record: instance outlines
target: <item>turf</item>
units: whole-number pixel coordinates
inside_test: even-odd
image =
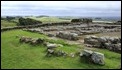
[[[79,59],[81,58],[78,56],[73,57],[75,58],[69,57],[56,57],[54,56],[50,57],[46,57],[46,47],[42,45],[33,46],[29,44],[25,43],[19,43],[19,38],[16,38],[16,35],[21,36],[28,36],[33,38],[37,38],[39,37],[45,39],[45,40],[54,43],[61,44],[64,46],[58,49],[61,49],[69,53],[73,52],[74,53],[82,49],[85,46],[79,45],[71,45],[66,43],[65,40],[60,39],[58,40],[54,40],[50,39],[49,40],[47,36],[35,33],[28,32],[20,30],[12,30],[10,31],[2,32],[1,35],[1,68],[4,69],[41,69],[74,69],[92,69],[115,69],[119,67],[121,59],[121,54],[120,54],[103,49],[94,48],[94,50],[99,52],[104,53],[105,57],[105,65],[103,66],[98,65],[90,63],[87,63],[85,59],[83,58]]]

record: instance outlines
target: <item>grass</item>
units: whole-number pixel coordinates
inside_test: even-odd
[[[34,17],[28,17],[26,18],[30,18],[41,21],[44,23],[48,23],[59,22],[70,22],[71,20],[70,19],[72,18],[68,19],[63,18],[63,19],[56,17],[42,17],[38,18]],[[12,27],[10,26],[16,26],[17,23],[19,23],[18,18],[14,19],[12,19],[11,22],[9,22],[5,20],[1,20],[1,27],[10,27],[8,26]],[[100,22],[104,23],[103,22],[107,23],[109,21],[98,21]],[[95,20],[93,20],[93,22],[98,22]]]
[[[75,45],[70,45],[65,42],[65,40],[54,40],[50,39],[50,41],[47,36],[35,33],[28,32],[20,30],[12,30],[10,31],[2,32],[1,35],[1,68],[3,69],[7,68],[8,69],[40,69],[40,68],[43,69],[74,69],[74,68],[79,69],[99,69],[117,69],[120,64],[121,58],[121,54],[120,54],[103,49],[99,49],[95,48],[94,47],[95,51],[100,51],[98,52],[104,53],[105,57],[105,63],[107,63],[103,66],[98,65],[89,63],[86,62],[84,58],[83,57],[80,61],[80,57],[77,56],[73,58],[69,57],[46,57],[46,47],[42,45],[33,46],[29,44],[23,43],[19,43],[19,38],[14,37],[17,35],[20,36],[27,36],[35,38],[39,37],[43,38],[48,41],[53,43],[62,44],[63,44],[64,47],[58,48],[69,53],[73,52],[77,52],[79,50],[83,48],[83,46]]]
[[[1,20],[1,27],[7,27],[16,26],[16,23],[7,21],[5,20]]]
[[[56,17],[42,17],[38,18],[34,17],[28,17],[30,18],[38,20],[44,22],[42,23],[46,23],[59,22],[70,22],[70,20],[60,19]],[[16,19],[12,19],[10,23],[10,21],[2,20],[1,21],[1,27],[9,27],[16,26],[17,22],[18,24],[19,22],[17,18]]]
[[[42,23],[46,23],[59,22],[70,22],[70,20],[60,19],[56,17],[42,17],[38,18],[34,17],[30,17],[30,18],[38,20],[44,22]]]

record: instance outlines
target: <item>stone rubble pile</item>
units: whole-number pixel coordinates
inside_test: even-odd
[[[86,36],[88,37],[84,38],[84,43],[89,47],[96,47],[108,49],[108,50],[116,52],[121,53],[121,38],[117,37],[110,37],[106,36],[102,37],[90,36]]]
[[[58,47],[62,47],[57,44],[55,44],[47,43],[46,47],[47,45],[47,52],[46,56],[67,56],[67,53],[61,50],[57,49]]]
[[[88,61],[92,62],[96,64],[103,65],[105,64],[104,58],[104,54],[97,52],[96,52],[89,50],[84,49],[81,53],[80,51],[80,56],[81,58],[85,57],[87,61]]]
[[[62,50],[61,51],[61,47],[65,47],[64,46],[60,44],[50,43],[49,42],[45,42],[45,40],[40,38],[34,38],[22,36],[22,38],[21,36],[19,40],[20,42],[29,43],[33,45],[42,44],[45,46],[46,46],[47,50],[46,48],[46,56],[51,57],[49,56],[53,56],[60,57],[58,56],[67,57],[68,56],[74,58],[76,55],[76,53],[69,53],[69,54],[66,52]],[[103,65],[105,64],[104,59],[104,54],[97,52],[92,51],[90,50],[86,50],[84,49],[83,51],[78,53],[78,55],[80,55],[81,59],[83,57],[87,58],[84,60],[87,60],[96,64]],[[96,39],[95,35],[94,37],[93,35],[92,38]],[[18,36],[17,37],[18,39]]]
[[[78,34],[74,33],[66,32],[60,31],[56,33],[56,37],[57,37],[70,40],[78,40]]]
[[[23,37],[20,37],[19,41],[22,42],[29,43],[33,45],[42,44],[44,43],[44,39],[38,38],[34,38],[22,36]]]
[[[32,29],[22,29],[25,31],[34,32],[42,34],[44,33],[44,31],[40,29],[34,29],[36,28]]]

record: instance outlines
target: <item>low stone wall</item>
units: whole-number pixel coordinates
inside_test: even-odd
[[[89,47],[95,47],[108,49],[108,50],[116,52],[121,53],[121,38],[115,37],[109,37],[107,36],[103,37],[89,36],[85,38],[84,39],[84,43]]]
[[[48,26],[61,25],[67,25],[72,23],[69,22],[61,22],[57,23],[46,23],[34,25],[21,26],[9,27],[5,28],[1,28],[1,32],[11,30],[17,29],[28,28],[32,28],[39,27]]]
[[[25,43],[29,43],[33,45],[44,44],[44,39],[38,38],[34,38],[22,36],[22,38],[21,36],[19,41],[22,43],[24,42]]]
[[[56,37],[57,37],[70,40],[78,40],[78,34],[74,33],[67,32],[59,31],[58,33],[57,31]]]
[[[87,60],[89,62],[90,62],[101,65],[105,65],[105,63],[104,58],[105,58],[103,53],[93,51],[84,49],[81,53],[80,51],[80,54],[81,60],[84,56],[86,61]]]
[[[28,43],[34,46],[35,45],[40,45],[40,44],[46,47],[46,55],[44,56],[52,57],[50,56],[63,57],[70,57],[75,58],[73,57],[77,56],[77,53],[76,55],[77,51],[76,53],[72,52],[73,53],[67,53],[67,52],[62,50],[61,47],[64,48],[62,47],[66,47],[61,44],[51,43],[50,43],[47,41],[41,38],[33,38],[25,36],[20,36],[22,37],[16,36],[16,38],[19,38],[20,43]],[[78,57],[79,55],[81,59],[85,57],[85,59],[86,61],[101,65],[105,65],[104,56],[104,54],[102,53],[96,52],[89,50],[84,49],[83,51],[78,52],[78,53]]]

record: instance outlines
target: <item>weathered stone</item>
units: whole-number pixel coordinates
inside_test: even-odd
[[[92,37],[88,36],[84,38],[84,42],[85,44],[89,43],[89,41],[91,38]]]
[[[47,44],[47,49],[52,49],[57,47],[57,45],[55,44]]]
[[[109,44],[111,43],[104,43],[104,47],[108,49],[111,45]]]
[[[84,43],[87,44],[93,45],[94,47],[98,47],[102,44],[96,39],[99,39],[95,36],[89,36],[85,38],[84,39]]]
[[[23,36],[20,38],[20,42],[24,42],[26,38],[27,37]]]
[[[94,52],[90,50],[83,50],[82,54],[84,55],[82,56],[92,56],[90,55]]]
[[[107,41],[106,37],[101,37],[97,39],[99,40],[98,41],[102,43],[108,42]]]
[[[66,32],[59,31],[61,32],[56,33],[56,36],[64,39],[73,40],[78,40],[78,34],[74,33]]]
[[[117,53],[121,53],[121,43],[117,43],[119,44],[115,44],[114,47],[114,51],[119,52]]]
[[[93,35],[94,36],[90,36],[90,38],[94,39],[98,39],[98,37]]]
[[[78,34],[74,33],[70,33],[71,37],[71,40],[78,40]]]
[[[46,56],[50,57],[51,56],[54,54],[54,50],[50,49],[48,49],[47,52]]]
[[[35,41],[39,44],[44,43],[44,39],[39,38]]]
[[[119,42],[119,38],[118,37],[114,37],[113,45],[114,44],[120,43]]]
[[[93,45],[87,44],[84,45],[88,47],[93,47]]]
[[[74,53],[70,53],[70,55],[68,56],[75,57],[75,54]]]
[[[111,51],[120,52],[121,50],[121,46],[120,48],[121,44],[119,43],[121,43],[120,39],[121,41],[121,38],[115,37],[110,37],[106,36],[97,38],[98,37],[92,36],[86,36],[88,37],[84,38],[84,43],[89,47],[94,47],[105,48]]]
[[[91,58],[93,62],[97,64],[104,65],[105,64],[104,59],[104,54],[97,52],[93,52]]]
[[[108,50],[112,51],[114,46],[114,45],[109,43],[106,47]]]
[[[46,50],[49,51],[47,52],[51,54],[55,51],[51,49],[50,49]]]
[[[31,42],[32,45],[36,45],[37,43],[37,41],[33,39]]]
[[[58,56],[62,56],[64,52],[59,50],[60,51],[58,51],[54,53]]]
[[[51,34],[48,34],[49,37],[53,37],[55,35]]]
[[[67,56],[67,53],[61,50],[55,50],[54,53],[55,56],[65,56],[63,57]]]
[[[109,38],[110,43],[114,43],[114,38],[112,37]]]
[[[83,53],[81,51],[79,55],[81,58],[83,55]]]
[[[25,38],[25,43],[27,43],[31,42],[32,38]]]
[[[105,64],[104,59],[104,54],[98,52],[94,52],[90,50],[86,50],[84,49],[81,53],[80,51],[80,55],[81,59],[83,57],[85,57],[86,60],[90,62],[96,63],[97,64],[104,65]]]

